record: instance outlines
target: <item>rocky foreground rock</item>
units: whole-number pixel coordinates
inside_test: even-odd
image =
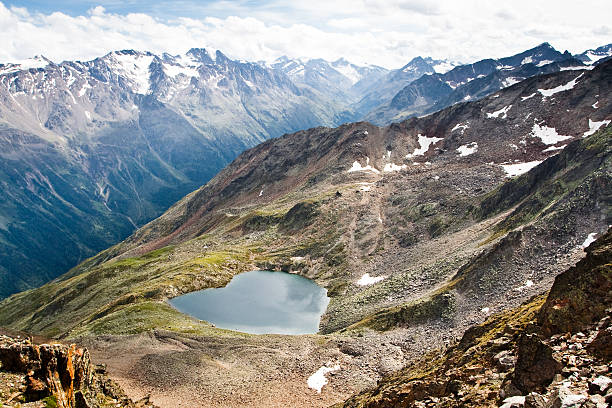
[[[20,336],[12,336],[0,335],[0,402],[3,407],[92,408],[117,407],[139,408],[152,407],[147,398],[137,402],[131,401],[119,387],[107,377],[105,367],[92,364],[88,350],[75,345],[53,344],[34,344],[31,338],[24,338]]]
[[[456,406],[554,408],[582,407],[597,408],[609,407],[612,402],[612,228],[607,233],[586,249],[588,255],[576,265],[558,276],[547,297],[536,297],[518,308],[492,317],[482,324],[468,329],[459,342],[441,353],[435,352],[403,370],[380,381],[377,387],[353,397],[337,407],[452,407]]]

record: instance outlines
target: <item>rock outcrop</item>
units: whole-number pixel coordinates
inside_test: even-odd
[[[39,401],[47,407],[67,408],[140,407],[153,407],[145,400],[135,403],[128,398],[118,385],[107,377],[104,366],[97,366],[92,363],[88,351],[73,344],[68,346],[63,344],[34,344],[30,338],[12,337],[0,335],[0,383],[4,389],[0,390],[0,401],[3,407]]]

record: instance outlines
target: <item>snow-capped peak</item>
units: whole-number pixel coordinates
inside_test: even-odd
[[[33,69],[44,68],[50,64],[53,64],[52,61],[41,55],[23,60],[5,64],[0,64],[0,74],[6,74],[24,70]]]
[[[352,84],[359,82],[363,78],[363,74],[360,70],[359,67],[351,63],[343,58],[341,58],[331,63],[331,66],[337,71],[350,80]]]
[[[448,60],[435,60],[433,61],[434,63],[433,68],[436,73],[443,74],[451,70],[460,64],[456,62]]]
[[[135,93],[146,94],[150,88],[150,69],[148,69],[156,56],[150,53],[142,53],[130,50],[116,51],[107,55],[107,61],[110,69],[118,75],[128,80],[132,85]]]

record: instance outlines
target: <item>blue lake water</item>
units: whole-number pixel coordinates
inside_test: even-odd
[[[327,291],[319,286],[312,280],[296,275],[281,272],[259,271],[253,271],[236,275],[225,288],[203,290],[186,294],[170,300],[171,305],[182,312],[214,324],[218,327],[254,334],[310,334],[318,332],[320,320],[329,302]]]

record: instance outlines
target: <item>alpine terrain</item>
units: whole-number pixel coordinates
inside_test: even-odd
[[[164,407],[193,406],[443,406],[564,406],[566,399],[606,404],[609,393],[610,227],[612,223],[612,106],[611,102],[612,62],[604,58],[590,66],[545,44],[513,59],[491,60],[419,77],[394,95],[397,104],[381,111],[381,121],[437,112],[381,126],[365,122],[345,123],[338,127],[315,127],[267,140],[241,154],[203,186],[190,193],[121,242],[99,253],[42,287],[14,294],[0,302],[0,326],[86,346],[94,361],[106,364],[108,375],[122,387],[131,400]],[[254,335],[226,330],[184,314],[170,306],[167,300],[196,290],[226,286],[236,274],[257,269],[295,273],[321,284],[331,299],[316,335]],[[105,131],[88,133],[88,146],[101,152],[87,157],[112,158],[136,178],[152,161],[160,175],[188,176],[178,152],[154,150],[155,140],[180,123],[207,146],[198,152],[191,142],[183,148],[192,155],[216,153],[221,167],[227,147],[249,145],[207,135],[199,113],[206,105],[174,102],[195,100],[191,84],[184,93],[171,86],[176,81],[199,83],[183,74],[168,79],[165,57],[147,56],[162,66],[148,83],[151,95],[135,93],[90,100],[116,101],[128,119],[142,134],[142,161],[130,162],[110,147],[127,148],[105,110],[87,110]],[[270,118],[318,117],[334,122],[341,113],[296,103],[305,95],[337,94],[347,83],[320,89],[305,76],[299,88],[284,71],[227,61],[218,53],[214,65],[250,68],[253,76],[237,75],[230,86],[249,86],[269,78],[287,79],[284,84],[254,91],[253,99],[284,91],[276,107],[294,106],[286,115],[272,116],[273,109],[259,111],[268,121],[256,122],[285,132],[296,123]],[[63,135],[47,129],[34,139],[34,121],[27,135],[47,154],[67,154],[83,134],[76,114],[69,112],[58,123]],[[96,66],[96,61],[73,66],[118,85],[125,81]],[[111,171],[98,191],[120,191],[114,180],[128,180]],[[151,197],[137,206],[128,199],[123,215],[133,217]],[[31,186],[54,186],[32,170]],[[89,169],[98,168],[82,157],[68,156]],[[60,202],[58,190],[50,191],[44,198]],[[109,197],[105,204],[115,210],[121,201]],[[44,75],[46,71],[19,71],[22,76]],[[243,103],[237,106],[240,111],[265,105]],[[73,188],[77,179],[58,172]],[[80,393],[93,406],[89,387]],[[475,76],[469,82],[459,75],[464,70]],[[369,67],[381,79],[391,74]],[[177,117],[171,127],[160,117]],[[421,99],[428,88],[441,90]],[[557,405],[527,405],[538,400]],[[26,138],[26,131],[6,130]],[[22,351],[34,346],[19,342]],[[473,98],[457,96],[467,91]]]
[[[213,54],[196,47],[183,55],[157,54],[130,50],[116,51],[90,61],[68,61],[57,64],[41,56],[18,63],[0,64],[0,181],[3,192],[0,202],[0,298],[50,281],[85,259],[127,237],[135,229],[159,215],[181,197],[205,183],[245,149],[282,134],[318,126],[333,126],[364,119],[381,125],[432,112],[463,101],[476,100],[531,76],[568,70],[590,69],[610,56],[610,45],[575,55],[559,52],[546,43],[513,56],[463,65],[456,62],[417,57],[398,70],[390,70],[374,65],[355,65],[342,58],[332,62],[321,59],[302,60],[282,57],[269,64],[232,60],[218,50]]]

